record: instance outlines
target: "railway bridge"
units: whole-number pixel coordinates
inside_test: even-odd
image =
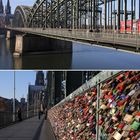
[[[92,43],[97,43],[110,44],[114,46],[119,45],[125,46],[125,48],[131,47],[139,51],[140,43],[140,21],[139,23],[140,15],[140,0],[81,0],[36,0],[32,7],[26,6],[18,6],[15,11],[14,16],[13,23],[11,27],[7,27],[7,29],[15,32],[22,33],[22,41],[26,35],[30,35],[42,37],[52,38],[56,40],[61,40],[65,41],[64,45],[65,45],[70,41],[76,40],[81,41]],[[23,43],[17,43],[20,44],[25,44]]]

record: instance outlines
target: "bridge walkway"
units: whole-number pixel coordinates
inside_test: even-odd
[[[47,120],[44,121],[44,118],[43,115],[39,121],[38,117],[34,117],[23,121],[15,124],[2,129],[0,129],[0,140],[47,140],[45,139],[50,140],[55,140],[55,137],[53,132],[52,131],[49,121]]]

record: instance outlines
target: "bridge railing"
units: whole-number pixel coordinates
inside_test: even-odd
[[[134,33],[136,34],[123,33],[119,33],[115,31],[113,32],[106,32],[108,31],[104,32],[89,32],[89,30],[83,29],[78,29],[70,30],[66,29],[52,28],[47,28],[44,30],[41,29],[43,28],[23,28],[23,30],[25,29],[35,31],[39,31],[43,33],[43,32],[50,33],[59,34],[64,35],[64,33],[67,33],[67,35],[72,35],[70,34],[75,35],[81,34],[79,35],[83,34],[84,36],[85,34],[89,35],[91,34],[96,35],[96,34],[112,36],[113,34],[117,36],[116,37],[132,38],[136,38],[136,37],[140,38],[140,36],[139,32]]]
[[[16,111],[15,116],[15,121],[13,121],[13,112],[7,111],[0,111],[0,128],[6,127],[7,126],[18,122],[19,121],[18,118],[18,114]],[[22,120],[23,120],[33,117],[37,115],[38,114],[33,111],[35,110],[30,110],[29,109],[28,114],[27,116],[27,111],[25,111],[21,112],[21,114]]]
[[[54,131],[56,135],[59,140],[73,139],[85,139],[102,140],[115,138],[117,140],[116,131],[118,135],[118,130],[120,130],[123,128],[119,128],[119,124],[125,123],[123,127],[131,126],[132,126],[135,121],[139,123],[139,119],[137,119],[136,114],[139,113],[139,108],[137,103],[139,103],[139,99],[137,99],[140,92],[140,71],[116,71],[111,72],[105,71],[101,72],[72,93],[67,97],[48,111],[48,116]],[[122,131],[125,132],[129,132],[133,131],[138,137],[140,137],[139,132],[139,128],[135,129],[131,128],[132,129]],[[136,108],[128,112],[128,106],[132,106]],[[131,121],[124,119],[130,115],[131,117]],[[115,121],[114,118],[119,112],[119,119],[115,118]],[[113,128],[113,131],[110,131],[110,128]],[[129,135],[130,133],[125,134]]]
[[[46,35],[59,37],[63,38],[76,40],[76,39],[80,39],[89,41],[93,41],[98,42],[102,41],[106,43],[110,43],[115,44],[119,43],[120,44],[129,46],[128,45],[135,47],[140,48],[140,34],[138,32],[135,34],[131,34],[119,33],[115,31],[113,32],[90,32],[89,30],[77,29],[71,30],[67,29],[55,28],[48,28],[44,29],[40,28],[18,28],[16,29],[24,32],[28,32],[42,35]]]

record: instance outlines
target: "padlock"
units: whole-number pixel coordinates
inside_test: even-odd
[[[119,130],[120,129],[123,129],[125,125],[125,123],[122,123],[118,125]]]
[[[122,135],[124,138],[128,137],[129,133],[129,131],[124,131],[123,130]]]
[[[128,93],[128,96],[130,96],[134,95],[136,91],[134,89],[132,90]]]
[[[116,130],[114,128],[110,127],[108,131],[109,131],[110,135],[111,134]]]
[[[104,120],[105,119],[101,118],[98,123],[98,125],[102,125],[104,121]]]
[[[104,110],[108,107],[104,104],[103,104],[99,107]]]
[[[112,117],[113,122],[117,122],[118,120],[118,119],[115,115],[113,116]]]
[[[125,113],[128,113],[131,107],[130,105],[126,104],[126,106],[124,110]]]
[[[131,105],[129,112],[132,113],[136,110],[136,106],[135,105]]]
[[[116,110],[116,108],[112,108],[110,111],[110,114],[113,115],[115,114]]]
[[[132,130],[130,130],[129,135],[131,138],[135,135],[135,132]]]
[[[113,136],[114,139],[117,140],[121,140],[122,136],[122,134],[120,134],[117,130]]]
[[[140,128],[140,122],[134,121],[132,124],[131,129],[136,130],[134,131],[138,130],[139,126]]]
[[[127,122],[128,123],[132,122],[133,116],[128,114],[126,114],[123,120]]]

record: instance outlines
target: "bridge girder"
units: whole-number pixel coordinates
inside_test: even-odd
[[[133,17],[131,19],[135,19],[135,8],[136,0],[132,0],[134,5],[134,8],[130,8],[133,10],[129,11],[127,10],[125,0],[36,0],[35,4],[33,6],[30,10],[29,13],[20,13],[24,15],[22,18],[26,22],[26,26],[35,28],[61,28],[82,29],[89,29],[91,30],[100,28],[105,30],[107,29],[111,29],[115,28],[116,29],[120,29],[120,21],[125,19],[125,29],[126,27],[126,19],[127,21],[129,15]],[[20,12],[25,10],[20,10]],[[25,17],[26,14],[26,19]]]

